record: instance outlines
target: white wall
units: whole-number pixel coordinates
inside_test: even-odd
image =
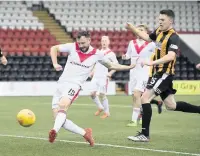
[[[200,34],[179,34],[180,38],[193,50],[194,50],[194,52],[198,54],[200,57]]]
[[[52,96],[54,93],[56,89],[56,82],[0,82],[0,96]],[[177,95],[200,95],[200,81],[174,81],[174,88],[178,89],[177,90]],[[116,95],[116,84],[113,80],[112,82],[109,82],[108,87],[107,94],[110,95]],[[82,91],[81,90],[79,95],[89,95],[90,93],[90,82],[86,82],[83,86],[83,90]],[[128,83],[128,92],[130,96],[131,94],[130,87],[130,83]]]

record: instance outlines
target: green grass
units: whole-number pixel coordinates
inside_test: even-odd
[[[131,156],[135,155],[140,156],[156,156],[163,155],[161,156],[183,155],[181,154],[171,153],[167,151],[173,151],[187,153],[200,153],[200,114],[190,114],[179,112],[170,112],[164,109],[163,113],[160,116],[154,108],[151,126],[151,142],[147,143],[135,143],[125,139],[130,135],[135,135],[136,131],[140,130],[140,127],[134,128],[126,127],[126,125],[129,121],[131,116],[131,96],[111,96],[109,97],[111,108],[110,106],[111,115],[108,119],[103,120],[93,115],[96,110],[95,106],[92,102],[89,97],[81,97],[72,105],[67,114],[67,117],[77,124],[82,127],[89,127],[93,128],[93,133],[96,143],[105,144],[109,144],[130,147],[134,147],[131,149],[127,149],[123,147],[118,148],[99,145],[91,148],[88,144],[68,142],[62,142],[58,141],[51,145],[47,140],[30,139],[0,136],[0,156],[79,156]],[[0,97],[0,134],[35,137],[43,138],[47,138],[48,132],[53,127],[53,121],[51,111],[51,97]],[[25,108],[31,109],[36,115],[36,122],[32,127],[26,128],[20,126],[16,121],[16,113]],[[84,140],[81,136],[68,132],[63,129],[60,130],[57,140],[64,140],[80,142],[84,142]],[[197,105],[200,105],[200,96],[177,96],[177,100],[184,100]],[[138,148],[153,149],[153,151],[149,151],[142,149],[133,149]],[[167,152],[163,153],[154,150],[164,150]]]

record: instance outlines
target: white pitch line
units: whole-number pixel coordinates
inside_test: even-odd
[[[111,147],[116,148],[131,149],[145,151],[149,151],[163,153],[170,153],[174,154],[185,155],[200,156],[200,154],[194,153],[179,152],[175,151],[161,150],[146,148],[135,147],[125,146],[117,145],[107,144],[95,143],[95,146],[100,146]],[[43,140],[48,140],[47,138],[37,137],[22,136],[14,135],[0,134],[1,137],[6,137],[19,138],[28,139]],[[76,141],[62,140],[57,140],[55,141],[64,142],[70,143],[81,144],[87,144],[89,143]]]
[[[72,106],[84,106],[95,107],[97,106],[93,103],[94,104],[87,103],[89,104],[84,103],[80,104],[81,103],[73,103]],[[123,108],[132,108],[132,107],[131,103],[130,105],[118,105],[112,104],[108,106],[110,107]],[[51,103],[41,103],[43,104],[47,105],[45,104],[51,105]],[[155,106],[152,106],[152,108],[157,108],[156,104]]]
[[[132,105],[115,105],[111,104],[113,105],[109,105],[109,107],[122,108],[132,108]],[[86,103],[80,104],[81,103],[77,104],[75,103],[71,105],[76,106],[87,106],[96,107],[96,105],[94,104],[84,104]],[[154,109],[157,109],[157,106],[155,105],[151,107]]]
[[[96,107],[96,105],[94,104],[86,104],[84,103],[82,104],[75,103],[71,105],[76,106],[89,106]],[[129,108],[133,106],[129,105],[131,106],[126,105],[128,106],[124,105],[109,105],[109,107],[113,107],[122,108]]]

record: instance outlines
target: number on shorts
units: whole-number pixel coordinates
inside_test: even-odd
[[[68,95],[73,96],[75,95],[75,91],[72,89],[71,88],[68,92]]]
[[[154,85],[155,81],[156,83],[157,78],[152,77],[152,78],[150,82],[151,85]]]

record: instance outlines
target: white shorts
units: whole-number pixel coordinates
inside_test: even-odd
[[[105,78],[97,78],[99,79],[95,78],[92,78],[91,83],[91,90],[90,91],[92,92],[97,91],[95,92],[106,94],[108,85],[108,78],[104,79]]]
[[[78,96],[79,92],[81,88],[78,84],[76,84],[68,82],[58,82],[57,84],[57,88],[55,93],[54,94],[52,101],[52,109],[60,107],[59,106],[59,102],[61,98],[65,96],[66,97],[67,97],[71,100],[71,104]]]
[[[132,93],[133,92],[136,90],[143,92],[144,92],[147,84],[148,78],[149,78],[148,73],[143,73],[137,74],[132,72],[132,74],[130,71],[130,81],[129,79],[130,83],[130,88]]]

